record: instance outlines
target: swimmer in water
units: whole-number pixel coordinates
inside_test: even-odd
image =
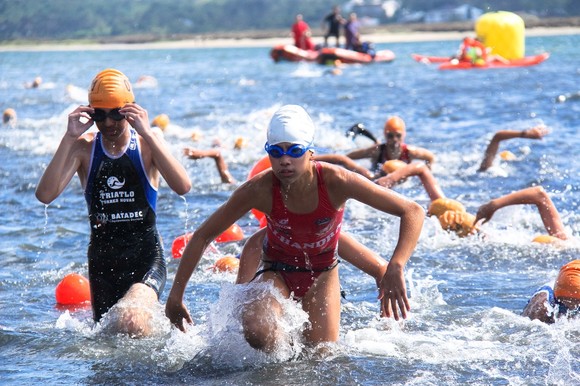
[[[183,300],[188,281],[198,264],[206,247],[222,232],[253,208],[267,214],[267,232],[262,252],[262,267],[256,274],[254,283],[271,283],[285,297],[299,300],[304,311],[309,315],[310,325],[304,332],[305,342],[312,344],[338,341],[340,318],[340,289],[336,254],[345,204],[348,199],[355,199],[376,209],[400,218],[400,229],[398,241],[384,275],[380,281],[381,315],[398,319],[400,314],[404,319],[410,309],[407,297],[403,270],[415,247],[424,221],[424,211],[419,205],[344,168],[314,160],[312,150],[315,128],[310,116],[301,106],[286,104],[275,113],[269,124],[265,149],[269,156],[272,167],[256,175],[236,189],[227,201],[197,228],[185,249],[166,304],[166,315],[179,329],[185,330],[184,322],[193,322]],[[245,338],[252,347],[268,352],[272,352],[283,339],[281,328],[276,322],[284,311],[281,305],[268,290],[246,302],[242,314],[242,326]]]

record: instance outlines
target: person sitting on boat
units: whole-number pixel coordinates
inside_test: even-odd
[[[291,28],[295,46],[301,49],[306,50],[314,50],[315,46],[311,39],[311,31],[309,26],[303,19],[303,14],[297,14],[295,18],[295,22]]]
[[[355,51],[367,54],[374,58],[376,54],[376,51],[374,47],[374,44],[371,42],[365,41],[367,42],[357,42],[354,47]]]
[[[466,37],[462,42],[459,51],[459,60],[469,62],[476,66],[483,66],[492,61],[499,61],[508,65],[509,61],[501,56],[496,54],[491,54],[491,48],[485,46],[483,42],[478,38]]]
[[[539,320],[545,323],[554,323],[558,317],[572,317],[578,314],[580,307],[580,260],[573,260],[561,267],[553,286],[549,285],[544,285],[536,290],[522,312],[522,316],[526,316],[533,320]]]

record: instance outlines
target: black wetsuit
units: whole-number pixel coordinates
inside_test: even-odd
[[[150,183],[142,163],[137,133],[131,128],[131,137],[127,149],[120,157],[114,158],[108,155],[102,146],[101,133],[97,133],[93,147],[85,195],[88,207],[91,230],[91,238],[88,250],[89,272],[94,320],[98,321],[127,291],[134,283],[143,283],[154,289],[159,297],[165,285],[167,275],[162,243],[156,227],[156,212],[157,191]]]
[[[339,47],[339,42],[341,22],[341,17],[339,14],[331,13],[324,18],[324,22],[328,24],[328,28],[325,34],[324,39],[325,45],[327,45],[329,37],[335,37],[336,41],[336,46]]]

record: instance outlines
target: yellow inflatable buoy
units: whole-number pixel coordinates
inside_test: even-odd
[[[427,214],[430,216],[434,216],[438,217],[447,211],[466,212],[464,205],[457,201],[452,199],[446,198],[440,198],[433,201],[429,206]]]
[[[485,13],[476,22],[475,31],[479,40],[487,47],[491,48],[491,54],[497,54],[508,60],[523,58],[525,55],[525,26],[522,18],[516,14],[504,11]]]

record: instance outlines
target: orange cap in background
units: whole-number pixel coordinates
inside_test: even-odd
[[[580,299],[580,260],[574,260],[561,267],[554,286],[554,294],[556,298],[565,297],[577,299]]]
[[[392,132],[405,133],[406,129],[405,122],[401,118],[397,116],[393,116],[388,119],[385,124],[384,129],[385,132]]]
[[[427,216],[434,216],[439,217],[445,212],[449,210],[453,211],[466,212],[465,206],[458,201],[452,199],[446,198],[439,198],[433,201],[432,201],[428,209]]]
[[[466,212],[462,211],[447,210],[441,215],[438,218],[442,228],[445,230],[454,232],[460,237],[465,237],[473,233],[474,229],[475,216]]]
[[[134,102],[135,99],[129,79],[120,71],[113,69],[106,69],[97,74],[93,80],[90,88],[88,97],[90,106],[96,108],[102,108],[111,109],[123,107],[125,104]]]

